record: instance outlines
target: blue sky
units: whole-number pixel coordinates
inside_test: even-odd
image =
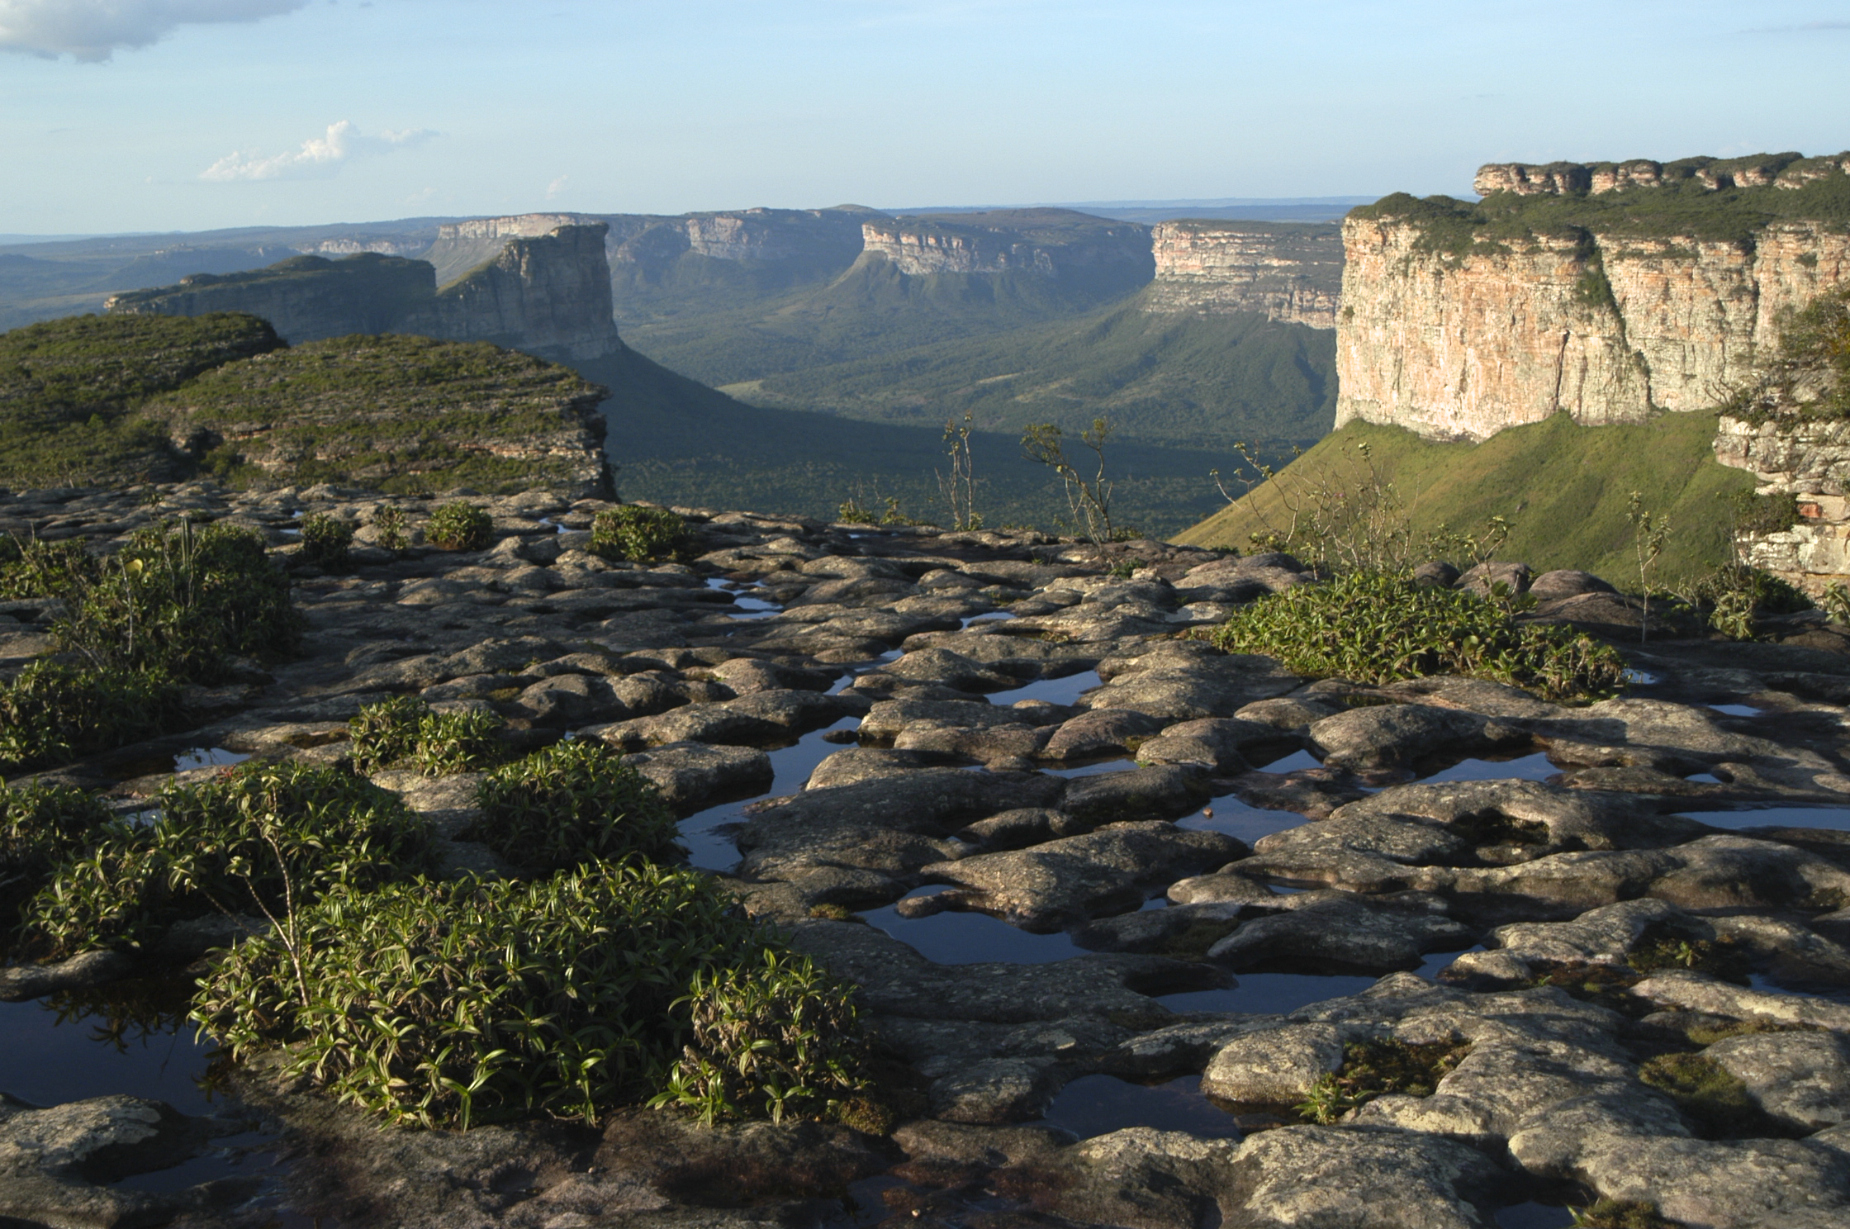
[[[540,210],[669,212],[750,206],[909,205],[1464,192],[1480,162],[1850,148],[1850,0],[1348,2],[915,0],[0,0],[0,232],[29,234],[214,228]]]

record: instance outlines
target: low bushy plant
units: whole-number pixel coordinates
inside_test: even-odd
[[[692,1002],[726,969],[764,967],[770,942],[707,876],[633,862],[584,868],[537,881],[412,881],[365,892],[340,890],[300,914],[300,972],[276,934],[245,941],[214,969],[195,1000],[194,1017],[236,1057],[283,1045],[283,1068],[396,1123],[460,1127],[539,1113],[594,1123],[610,1108],[646,1098],[664,1085],[667,1071],[693,1039]],[[828,1014],[805,997],[837,995],[798,960],[776,966],[803,982],[781,1006],[810,1022]],[[747,1032],[733,1035],[736,1044],[763,1049],[778,1043]],[[845,1031],[857,1024],[836,1011],[830,1018]],[[756,1088],[738,1094],[751,1104],[764,1095]]]
[[[685,1002],[691,1013],[692,1038],[669,1077],[668,1086],[650,1104],[694,1109],[709,1124],[719,1118],[766,1117],[778,1122],[787,1114],[817,1117],[839,1113],[845,1099],[865,1086],[859,1074],[866,1057],[851,989],[836,982],[805,957],[766,948],[758,964],[696,973]]]
[[[602,557],[640,562],[651,562],[674,558],[687,548],[689,537],[686,522],[678,515],[668,510],[623,505],[598,512],[593,519],[591,550]]]
[[[0,536],[0,601],[64,596],[81,582],[94,578],[98,570],[98,558],[89,554],[81,542],[73,539],[57,541],[22,540],[9,535]]]
[[[1763,570],[1732,562],[1715,569],[1696,583],[1690,603],[1705,613],[1708,627],[1731,640],[1752,641],[1756,635],[1760,616],[1795,613],[1814,608],[1811,599],[1791,584]]]
[[[358,771],[369,773],[409,758],[416,749],[419,722],[431,713],[428,705],[416,697],[398,696],[366,705],[349,722],[351,760]]]
[[[478,787],[478,802],[484,813],[465,838],[481,841],[510,863],[533,872],[553,872],[591,861],[617,861],[633,854],[655,862],[678,859],[676,820],[655,786],[601,743],[582,739],[560,742],[489,773]]]
[[[1308,1121],[1327,1124],[1335,1121],[1348,1111],[1382,1095],[1432,1096],[1441,1080],[1470,1053],[1470,1044],[1432,1043],[1408,1043],[1390,1037],[1346,1044],[1342,1068],[1324,1075],[1311,1089],[1304,1102],[1297,1106],[1300,1116]]]
[[[71,612],[53,627],[60,648],[80,654],[97,666],[161,671],[178,680],[211,683],[226,677],[228,654],[279,655],[293,650],[300,636],[300,620],[290,603],[288,576],[268,558],[263,537],[253,529],[216,523],[198,529],[183,521],[176,528],[138,530],[121,550],[99,562],[98,574],[63,594]]]
[[[157,939],[175,922],[216,912],[266,916],[281,930],[295,911],[337,885],[365,888],[428,869],[432,835],[429,821],[406,808],[396,795],[327,765],[247,764],[208,784],[168,787],[157,798],[158,818],[150,823],[112,822],[98,829],[84,850],[60,863],[47,886],[27,904],[22,930],[33,947],[58,956],[97,947],[137,948]]]
[[[57,866],[87,846],[97,829],[111,821],[111,812],[87,792],[71,787],[35,782],[9,787],[0,781],[0,926],[6,926],[24,903],[40,890]]]
[[[318,513],[305,518],[301,527],[301,556],[305,561],[329,571],[345,568],[349,561],[349,549],[354,537],[354,527],[348,523],[326,514]]]
[[[404,551],[410,542],[406,532],[406,519],[403,509],[395,505],[381,504],[374,507],[370,523],[375,535],[375,542],[381,548],[395,552]]]
[[[497,735],[505,722],[493,713],[481,711],[436,713],[423,700],[413,697],[396,697],[365,706],[349,723],[352,762],[359,771],[369,773],[379,769],[409,763],[419,768],[425,775],[436,776],[477,770],[494,764],[503,757],[503,746]]]
[[[181,717],[180,690],[161,671],[139,671],[112,666],[80,667],[42,659],[29,663],[13,680],[0,684],[0,771],[36,770],[133,743],[157,735],[177,723]]]
[[[1625,665],[1616,650],[1562,625],[1518,625],[1509,612],[1471,592],[1424,587],[1403,573],[1356,571],[1323,583],[1299,586],[1264,597],[1233,615],[1212,635],[1213,642],[1224,651],[1269,655],[1294,673],[1310,677],[1341,677],[1372,686],[1437,674],[1453,674],[1509,683],[1555,701],[1599,699],[1618,693]]]
[[[485,511],[463,501],[455,501],[441,505],[432,511],[425,528],[425,535],[431,543],[444,550],[463,551],[481,551],[491,542],[493,526],[492,517]]]

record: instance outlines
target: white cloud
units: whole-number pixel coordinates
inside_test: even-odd
[[[555,199],[564,192],[569,180],[569,175],[562,175],[552,180],[545,192],[545,196],[549,199]]]
[[[428,129],[395,131],[389,130],[376,137],[363,135],[350,121],[343,120],[328,126],[325,136],[307,139],[297,151],[262,157],[250,151],[239,151],[226,155],[201,173],[200,178],[212,181],[324,178],[336,174],[342,165],[351,160],[388,153],[420,144],[438,134]]]
[[[184,24],[251,22],[303,8],[309,0],[0,0],[0,48],[51,58],[67,54],[80,61],[99,62],[108,60],[115,50],[146,47]]]

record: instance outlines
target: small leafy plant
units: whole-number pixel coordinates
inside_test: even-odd
[[[675,558],[687,549],[689,538],[686,522],[671,510],[622,505],[596,513],[593,519],[591,551],[607,558],[646,562]]]
[[[1095,472],[1089,477],[1065,455],[1063,432],[1059,426],[1049,423],[1029,424],[1021,442],[1025,456],[1052,469],[1062,481],[1068,501],[1072,526],[1096,546],[1115,540],[1111,511],[1114,483],[1107,478],[1105,446],[1115,426],[1101,416],[1080,434],[1080,440],[1094,455],[1096,464],[1087,463]]]
[[[426,869],[432,833],[428,821],[408,810],[396,795],[330,766],[245,764],[221,780],[194,786],[168,786],[158,797],[159,820],[144,825],[117,820],[94,830],[96,840],[60,863],[49,882],[26,906],[23,930],[34,948],[61,955],[99,946],[138,948],[158,939],[174,922],[214,913],[263,915],[286,937],[294,911],[339,884],[368,887]]]
[[[37,770],[150,738],[177,724],[181,717],[180,690],[161,671],[139,671],[112,666],[72,666],[41,658],[27,664],[11,682],[0,683],[0,771]]]
[[[409,546],[406,517],[403,509],[396,505],[380,504],[373,508],[370,523],[378,546],[389,551],[401,552]]]
[[[582,868],[539,881],[416,881],[331,894],[301,915],[301,977],[275,934],[243,942],[214,969],[195,1000],[194,1017],[236,1057],[283,1046],[282,1067],[396,1123],[462,1127],[540,1113],[594,1124],[611,1108],[645,1099],[668,1085],[667,1072],[697,1040],[694,1011],[728,970],[775,969],[776,1022],[752,1015],[764,997],[711,1013],[714,1021],[753,1017],[750,1028],[699,1031],[725,1047],[718,1058],[734,1068],[754,1054],[738,1096],[752,1106],[770,1099],[793,1110],[815,1101],[797,1096],[783,1068],[826,1088],[828,1061],[850,1052],[859,1022],[838,1007],[840,991],[798,957],[765,955],[776,947],[707,876],[632,862]],[[799,1042],[804,1055],[778,1049],[793,1020],[803,1027],[842,1031]]]
[[[477,770],[496,763],[504,756],[498,733],[505,723],[495,714],[478,710],[437,714],[423,700],[413,697],[395,697],[363,707],[349,722],[352,760],[357,770],[366,773],[410,762],[428,776],[438,776]]]
[[[1470,1044],[1432,1043],[1409,1043],[1388,1037],[1346,1044],[1343,1065],[1338,1072],[1324,1074],[1297,1109],[1305,1120],[1326,1124],[1334,1122],[1349,1110],[1381,1095],[1432,1096],[1438,1085],[1470,1052]]]
[[[455,501],[438,506],[432,511],[425,528],[426,537],[440,549],[456,551],[479,551],[485,549],[492,539],[493,519],[486,511],[462,501]]]
[[[9,787],[0,781],[0,926],[7,925],[27,899],[39,891],[58,865],[87,846],[96,831],[112,819],[110,811],[90,794],[76,788],[35,782]]]
[[[1589,1206],[1568,1208],[1576,1229],[1674,1229],[1673,1223],[1661,1217],[1654,1203],[1600,1198]]]
[[[633,854],[655,862],[678,859],[675,818],[654,785],[599,742],[580,739],[558,743],[487,774],[479,786],[477,798],[484,815],[464,837],[483,842],[510,863],[536,873],[564,870],[588,861],[618,861]]]
[[[301,558],[327,571],[341,570],[347,566],[349,549],[354,537],[354,527],[349,523],[323,513],[317,513],[305,518],[301,528]]]
[[[1623,679],[1624,662],[1614,649],[1561,625],[1518,625],[1507,611],[1469,592],[1419,586],[1406,573],[1357,571],[1320,584],[1300,586],[1262,598],[1234,614],[1211,638],[1223,651],[1271,655],[1292,672],[1309,677],[1341,677],[1376,686],[1400,680],[1446,673],[1493,680],[1529,689],[1550,700],[1592,700],[1617,694]]]
[[[816,967],[808,958],[766,948],[758,964],[696,973],[684,1003],[691,1012],[692,1039],[669,1077],[667,1088],[650,1101],[655,1106],[676,1105],[698,1111],[706,1124],[721,1118],[768,1117],[776,1123],[789,1113],[816,1116],[839,1114],[847,1097],[865,1087],[858,1073],[866,1057],[852,992]]]

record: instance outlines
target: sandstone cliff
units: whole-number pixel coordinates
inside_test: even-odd
[[[688,256],[757,267],[784,266],[780,271],[794,275],[834,275],[852,263],[861,250],[861,220],[882,214],[852,205],[829,209],[797,210],[759,208],[670,216],[646,215],[604,215],[600,218],[610,227],[607,254],[615,280],[651,284],[663,280],[681,259]]]
[[[1154,280],[1144,300],[1145,311],[1211,314],[1258,311],[1274,319],[1325,329],[1336,328],[1344,255],[1341,234],[1335,226],[1280,224],[1240,221],[1175,221],[1156,224],[1153,231]]]
[[[1499,193],[1478,206],[1398,196],[1352,213],[1342,229],[1346,259],[1338,333],[1339,424],[1353,419],[1398,424],[1431,438],[1482,439],[1504,428],[1565,412],[1583,424],[1643,421],[1654,409],[1687,411],[1716,406],[1754,374],[1777,340],[1782,315],[1850,278],[1850,238],[1845,222],[1823,207],[1820,217],[1795,216],[1845,186],[1844,159],[1801,159],[1773,158],[1598,166],[1485,167],[1477,183]],[[1608,177],[1631,176],[1629,190],[1594,188]],[[1692,208],[1691,197],[1712,193],[1708,212]]]
[[[963,214],[929,215],[865,221],[862,230],[864,255],[884,258],[906,275],[1022,273],[1052,279],[1114,276],[1148,281],[1154,270],[1149,229],[1139,224],[1115,222],[1074,211],[1054,209],[1025,209]]]
[[[106,302],[107,312],[194,316],[216,311],[243,311],[270,321],[291,344],[351,334],[408,333],[453,340],[484,340],[557,359],[580,361],[614,353],[620,346],[612,316],[609,269],[604,253],[605,225],[560,223],[550,214],[445,225],[438,256],[450,267],[489,244],[493,253],[438,291],[439,275],[433,262],[362,253],[336,261],[302,255],[247,274],[187,276],[179,285],[115,295]]]

